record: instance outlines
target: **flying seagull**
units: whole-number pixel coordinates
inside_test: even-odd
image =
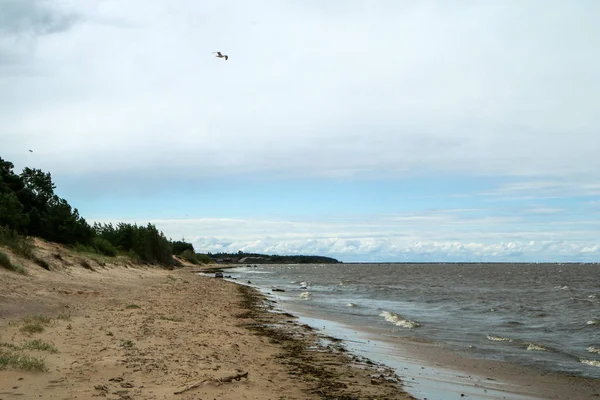
[[[223,55],[220,51],[218,52],[213,52],[213,54],[217,54],[216,58],[225,58],[225,60],[228,60],[228,55]]]

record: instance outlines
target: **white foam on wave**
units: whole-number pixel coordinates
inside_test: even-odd
[[[488,340],[500,342],[513,342],[513,339],[501,337],[500,336],[488,335],[486,336]]]
[[[398,326],[410,329],[415,328],[420,326],[420,324],[414,321],[407,320],[403,318],[399,315],[388,311],[383,311],[380,316],[384,317],[386,321]]]
[[[595,353],[600,354],[600,347],[591,346],[586,349],[586,350],[591,353]]]
[[[600,361],[596,360],[594,360],[580,359],[580,362],[588,365],[596,367],[600,367]]]
[[[301,293],[299,297],[304,300],[307,300],[311,298],[311,293],[307,292],[302,292],[304,293]]]
[[[544,346],[533,343],[529,343],[529,344],[527,348],[528,351],[548,351],[548,348],[544,347]]]

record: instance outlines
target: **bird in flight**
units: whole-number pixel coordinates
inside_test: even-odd
[[[220,51],[218,52],[213,52],[213,54],[217,54],[216,58],[225,58],[225,60],[228,60],[228,55],[223,55]]]
[[[29,149],[29,152],[33,153],[33,150]]]

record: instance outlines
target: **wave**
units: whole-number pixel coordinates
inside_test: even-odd
[[[586,350],[591,353],[596,353],[600,354],[600,347],[591,346],[586,349]]]
[[[492,335],[488,335],[486,336],[488,340],[500,342],[513,342],[513,339],[497,336]]]
[[[387,311],[383,311],[380,316],[384,317],[386,321],[398,326],[410,329],[419,327],[421,326],[418,322],[407,320],[397,314]]]
[[[548,351],[550,350],[546,347],[538,344],[533,343],[529,343],[527,349],[529,351]]]
[[[301,293],[299,297],[304,300],[309,300],[312,296],[310,292],[304,292],[302,293]]]
[[[596,367],[600,367],[600,361],[596,360],[594,360],[580,359],[580,362],[588,365]]]

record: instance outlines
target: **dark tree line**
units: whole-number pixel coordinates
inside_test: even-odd
[[[154,225],[140,226],[120,222],[116,227],[111,224],[90,226],[76,208],[72,208],[65,199],[61,198],[54,193],[55,186],[49,173],[45,173],[39,169],[24,168],[21,174],[14,173],[14,164],[0,158],[0,226],[22,235],[35,236],[54,242],[75,246],[110,256],[125,253],[147,262],[168,265],[173,264],[173,248],[193,246],[184,242],[171,242]]]
[[[172,248],[173,254],[179,255],[188,250],[194,253],[194,248],[192,244],[184,241],[173,241],[172,244]]]
[[[146,262],[162,264],[169,264],[173,263],[172,252],[172,244],[154,225],[149,223],[147,226],[139,226],[135,224],[119,223],[116,227],[111,224],[94,224],[93,230],[97,239],[92,244],[98,251],[105,252],[102,246],[109,251],[112,251],[107,245],[109,244],[118,251],[128,253]],[[104,245],[98,245],[99,240],[104,241]]]
[[[12,235],[36,236],[46,240],[76,247],[81,250],[94,252],[110,256],[125,254],[145,262],[169,265],[176,263],[172,255],[178,255],[192,263],[208,263],[221,259],[233,259],[237,260],[247,257],[260,258],[262,263],[336,263],[340,261],[328,257],[295,255],[285,256],[238,252],[234,253],[199,254],[195,252],[193,245],[184,241],[171,241],[153,225],[139,226],[135,224],[119,223],[115,226],[111,224],[95,224],[91,227],[68,202],[54,193],[55,186],[50,173],[46,173],[38,169],[24,168],[21,174],[16,174],[12,163],[4,160],[0,157],[0,232]]]
[[[38,169],[25,168],[19,176],[13,172],[14,165],[0,158],[0,226],[4,226],[22,234],[41,237],[50,241],[67,244],[84,243],[89,243],[94,235],[92,228],[79,214],[78,210],[71,207],[66,200],[61,198],[54,193],[55,186],[52,181],[50,173],[45,173]]]
[[[323,256],[307,255],[268,255],[256,253],[247,253],[240,251],[236,253],[227,253],[223,252],[213,253],[207,253],[214,260],[225,260],[238,261],[247,257],[249,263],[290,264],[314,264],[339,263],[339,261],[333,258]]]

